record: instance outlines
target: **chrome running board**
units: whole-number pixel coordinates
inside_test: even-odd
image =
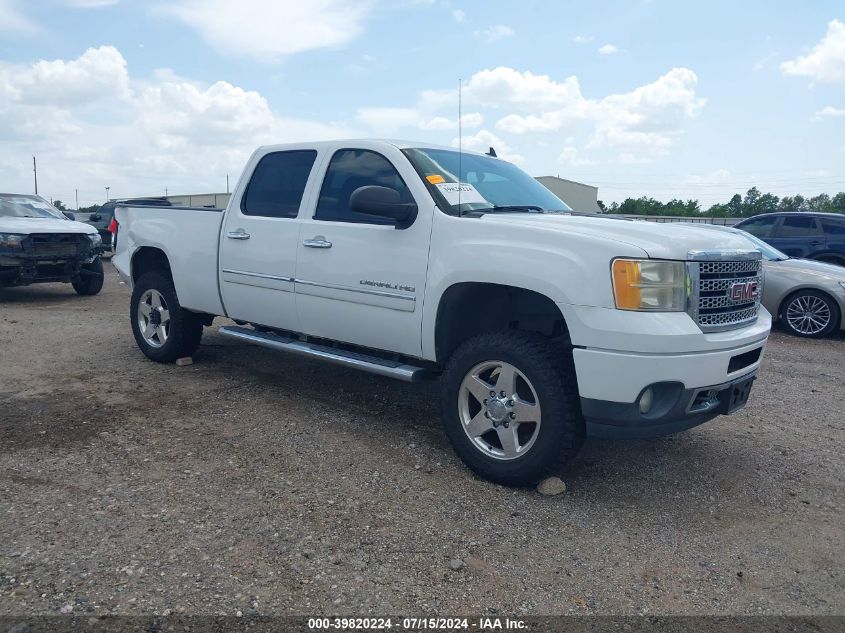
[[[412,383],[420,382],[429,377],[429,372],[424,368],[365,354],[306,342],[286,336],[267,332],[262,332],[249,328],[234,326],[219,327],[219,333],[225,336],[276,350],[312,358],[355,369]]]

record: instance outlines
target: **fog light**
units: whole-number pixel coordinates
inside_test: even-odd
[[[642,393],[639,399],[639,411],[643,414],[647,414],[651,409],[653,402],[653,391],[651,387],[649,387]]]

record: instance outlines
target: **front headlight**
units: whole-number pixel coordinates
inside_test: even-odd
[[[686,307],[686,270],[684,262],[626,259],[615,259],[612,264],[612,272],[615,302],[617,309],[641,311],[684,311]]]
[[[11,250],[20,250],[22,240],[27,236],[19,234],[0,233],[0,249]]]
[[[100,246],[102,243],[102,236],[98,233],[93,233],[91,234],[87,234],[87,236],[92,243],[94,247]]]

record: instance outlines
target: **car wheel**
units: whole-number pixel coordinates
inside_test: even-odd
[[[520,486],[533,484],[546,475],[560,470],[574,458],[583,443],[585,424],[582,416],[571,350],[551,344],[547,338],[529,333],[509,331],[479,335],[467,341],[454,352],[441,379],[443,425],[452,445],[467,466],[483,478],[506,485]]]
[[[783,302],[781,310],[781,319],[784,326],[790,333],[801,337],[816,338],[828,335],[839,326],[840,313],[836,302],[828,295],[819,291],[808,289],[796,291]]]
[[[181,357],[193,355],[200,343],[203,329],[202,316],[181,308],[172,280],[167,276],[157,272],[150,272],[141,276],[134,286],[130,306],[130,317],[132,329],[137,345],[148,358],[157,362],[172,362]]]
[[[97,257],[94,261],[81,267],[80,276],[78,280],[72,283],[73,287],[78,294],[84,296],[92,296],[98,294],[102,289],[104,282],[104,272],[101,258]]]

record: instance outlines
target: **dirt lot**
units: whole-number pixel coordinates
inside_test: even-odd
[[[226,341],[209,328],[192,367],[161,366],[147,361],[133,343],[128,322],[128,291],[110,272],[102,295],[78,298],[68,286],[53,285],[0,291],[0,614],[72,613],[310,614],[630,614],[845,614],[845,458],[845,338],[806,342],[775,332],[749,408],[678,436],[641,442],[589,441],[573,469],[564,475],[570,491],[558,498],[495,486],[473,477],[452,453],[439,426],[434,384],[419,388]]]

